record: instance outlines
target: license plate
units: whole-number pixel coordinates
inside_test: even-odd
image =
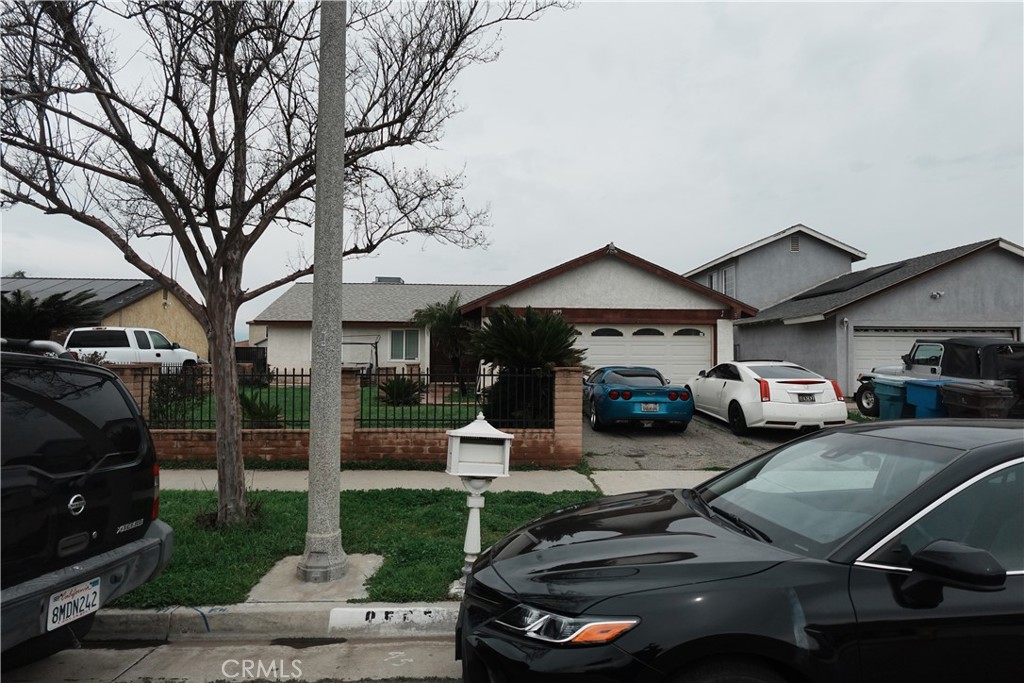
[[[98,611],[100,600],[100,585],[101,581],[98,577],[55,593],[50,596],[47,618],[47,630],[51,631],[87,615]]]
[[[658,412],[659,408],[658,403],[643,403],[641,406],[641,412]]]
[[[815,395],[811,394],[798,394],[798,402],[812,403],[816,401]]]

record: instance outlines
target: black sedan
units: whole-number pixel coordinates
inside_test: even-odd
[[[827,430],[791,442],[735,468],[694,489],[648,491],[610,497],[552,513],[523,526],[481,554],[468,579],[459,623],[456,656],[462,659],[465,683],[617,681],[695,683],[810,681],[882,683],[889,681],[1017,681],[1024,669],[1024,421],[921,420],[854,425]]]

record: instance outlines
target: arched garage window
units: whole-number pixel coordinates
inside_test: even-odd
[[[591,336],[596,337],[620,337],[624,334],[619,330],[612,328],[600,328],[595,330],[591,334]]]
[[[701,330],[693,328],[682,328],[673,333],[673,336],[705,336],[705,332]]]
[[[660,330],[653,328],[642,328],[633,332],[633,336],[664,336],[664,332]]]

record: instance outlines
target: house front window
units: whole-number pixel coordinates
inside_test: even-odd
[[[404,330],[391,330],[390,357],[390,361],[417,361],[419,348],[419,330],[413,329],[408,329]]]
[[[708,286],[713,289],[730,297],[735,298],[735,265],[731,264],[709,274],[708,279]]]

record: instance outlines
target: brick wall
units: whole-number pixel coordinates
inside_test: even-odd
[[[345,367],[342,375],[341,462],[404,461],[423,463],[445,463],[447,456],[447,430],[379,429],[358,429],[360,398],[358,367]],[[566,468],[579,464],[582,459],[582,407],[581,370],[577,368],[557,368],[555,372],[555,429],[509,429],[514,436],[511,445],[511,463]],[[245,458],[272,461],[307,460],[309,440],[308,430],[275,430],[243,430],[242,449]],[[152,434],[159,461],[216,461],[216,435],[214,430],[153,430]],[[139,370],[126,366],[115,369],[140,401],[141,383],[136,378]]]

